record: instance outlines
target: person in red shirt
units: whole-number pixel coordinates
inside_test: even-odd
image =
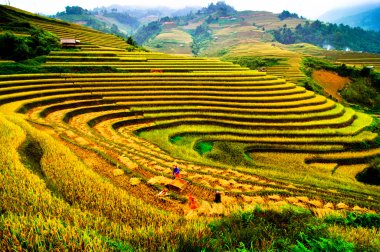
[[[190,209],[195,209],[199,207],[199,205],[195,197],[190,193],[189,196],[189,205]]]

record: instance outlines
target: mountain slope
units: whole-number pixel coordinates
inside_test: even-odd
[[[360,13],[366,12],[372,9],[379,7],[379,3],[364,3],[358,5],[340,8],[333,9],[325,13],[317,19],[322,21],[329,22],[334,22],[335,20],[343,18],[348,16],[352,16],[356,15]]]
[[[328,45],[338,50],[350,50],[376,53],[380,53],[380,33],[342,25],[328,24],[318,21],[312,21],[301,18],[296,14],[284,11],[280,14],[276,14],[268,12],[248,11],[239,12],[222,2],[219,2],[215,5],[211,5],[207,8],[202,9],[196,13],[182,17],[164,18],[144,26],[137,31],[135,35],[138,42],[151,49],[163,52],[175,52],[179,53],[186,44],[183,40],[171,41],[164,41],[156,39],[161,33],[170,34],[174,37],[178,37],[178,30],[190,34],[193,40],[192,44],[190,45],[193,55],[204,56],[222,56],[228,52],[230,48],[242,44],[254,42],[266,42],[272,43],[277,41],[284,44],[309,43],[321,47]]]
[[[192,38],[191,50],[194,55],[219,56],[224,54],[225,50],[231,47],[244,43],[257,41],[266,42],[271,42],[274,38],[267,31],[280,28],[284,26],[291,28],[295,28],[298,24],[303,24],[306,20],[298,18],[286,18],[281,20],[278,14],[262,11],[236,11],[231,7],[222,2],[215,4],[211,4],[195,13],[192,13],[185,16],[169,18],[164,18],[141,27],[134,35],[138,42],[153,50],[164,52],[172,52],[173,48],[177,48],[178,52],[183,51],[183,47],[187,47],[186,41],[189,34]],[[165,41],[158,39],[162,33],[171,34],[176,38],[177,43],[171,40]],[[178,30],[180,30],[184,36],[182,39],[178,39]],[[171,47],[169,51],[167,47],[161,45],[170,43]]]
[[[172,9],[165,7],[143,7],[133,6],[111,5],[110,6],[97,8],[90,10],[84,9],[78,6],[67,6],[65,11],[59,12],[52,17],[69,22],[80,24],[103,32],[115,34],[124,37],[133,33],[141,26],[150,22],[152,22],[164,17],[180,16],[184,16],[189,13],[197,11],[201,7],[188,7],[181,9]]]
[[[380,16],[380,7],[377,8],[373,9],[372,9],[368,11],[351,16],[343,17],[334,21],[337,23],[342,23],[348,25],[352,27],[360,27],[366,30],[370,30],[379,31],[380,29],[380,22],[379,24]]]
[[[340,24],[340,23],[354,27],[360,27],[366,30],[374,30],[379,31],[380,27],[378,20],[380,19],[380,3],[366,3],[363,4],[346,8],[334,9],[326,13],[319,17],[319,20],[327,22],[335,23]]]
[[[28,27],[34,26],[56,34],[61,38],[74,38],[79,40],[83,43],[89,43],[94,45],[121,48],[125,49],[128,45],[123,39],[111,34],[107,34],[91,29],[87,27],[62,21],[33,14],[19,9],[4,5],[0,5],[0,31],[17,29],[21,32],[28,33]]]

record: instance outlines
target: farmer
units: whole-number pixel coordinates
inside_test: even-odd
[[[199,207],[199,205],[195,197],[190,193],[189,196],[189,205],[190,209],[195,209]]]
[[[221,203],[221,195],[219,191],[216,191],[215,196],[214,202],[217,203]]]
[[[173,172],[172,171],[173,176],[176,176],[174,177],[180,179],[180,169],[176,166],[178,165],[174,165]]]

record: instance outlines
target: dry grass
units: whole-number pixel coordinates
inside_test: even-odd
[[[343,89],[345,85],[349,84],[351,80],[347,77],[342,77],[335,73],[323,70],[315,70],[317,71],[313,71],[312,77],[316,82],[322,86],[327,93],[339,101],[339,102],[342,101],[342,97],[340,96],[339,91]]]
[[[120,169],[114,169],[113,171],[113,175],[116,176],[120,176],[124,174],[124,171]]]

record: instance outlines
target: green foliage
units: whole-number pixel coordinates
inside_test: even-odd
[[[289,18],[299,18],[299,16],[295,13],[290,13],[289,11],[285,10],[283,10],[278,16],[280,20],[283,20]]]
[[[219,57],[221,57],[227,54],[228,52],[229,54],[229,50],[225,48],[221,50],[217,53],[218,58]]]
[[[206,22],[199,26],[193,31],[191,33],[193,40],[191,47],[192,49],[192,53],[195,55],[199,55],[201,51],[206,49],[211,41],[212,40],[212,36],[211,31],[209,27]]]
[[[5,59],[10,59],[18,61],[20,60],[27,59],[30,54],[30,50],[27,44],[27,39],[24,37],[19,37],[10,32],[4,32],[6,33],[0,35],[0,58]]]
[[[335,48],[342,50],[349,48],[355,51],[362,51],[378,53],[380,52],[378,44],[380,37],[380,32],[366,31],[360,28],[352,28],[346,25],[328,24],[324,24],[318,20],[310,23],[308,20],[304,25],[299,25],[294,29],[283,27],[272,31],[273,34],[276,40],[284,44],[305,43],[310,43],[322,47],[327,44],[331,45]]]
[[[132,36],[128,36],[127,40],[126,41],[129,45],[134,46],[138,46],[138,44],[134,39]]]
[[[300,85],[304,87],[306,89],[314,92],[321,95],[325,95],[325,93],[323,87],[322,87],[311,78],[309,77],[303,79]]]
[[[372,108],[376,107],[380,107],[380,97],[376,89],[372,87],[370,78],[357,78],[349,84],[340,92],[342,97],[347,101],[353,103],[358,104],[362,106]]]
[[[308,89],[320,94],[323,94],[323,89],[310,78],[314,70],[325,70],[335,72],[344,77],[348,77],[351,79],[351,83],[346,86],[340,93],[345,100],[352,103],[375,110],[380,109],[380,95],[379,91],[380,85],[380,77],[378,73],[371,71],[371,69],[364,67],[360,69],[349,67],[344,64],[337,66],[333,64],[329,61],[312,57],[307,57],[303,59],[301,69],[309,78],[305,80],[303,85]]]
[[[60,42],[58,37],[54,34],[50,32],[38,29],[33,31],[30,38],[31,39],[30,43],[30,47],[34,50],[33,54],[36,56],[42,55],[46,55],[50,53],[50,51],[59,49],[60,47]]]
[[[45,58],[42,56],[29,60],[22,61],[14,63],[0,63],[0,72],[3,74],[15,74],[38,73],[99,73],[103,73],[107,72],[110,73],[119,71],[115,68],[110,66],[41,66],[40,64],[44,62]]]
[[[380,185],[380,157],[376,158],[371,162],[370,167],[365,169],[361,172],[356,175],[356,179],[361,182],[364,183],[374,185]],[[377,139],[378,142],[379,138],[379,136]]]
[[[292,251],[297,252],[318,252],[322,251],[335,252],[353,252],[354,250],[354,244],[345,241],[340,238],[325,238],[321,237],[317,239],[306,239],[306,240],[305,244],[301,243],[302,242],[297,241],[297,245],[294,247]]]
[[[239,212],[223,219],[212,222],[209,226],[211,232],[210,237],[203,238],[208,241],[205,245],[206,250],[217,251],[232,251],[236,249],[236,251],[266,251],[270,250],[281,251],[289,251],[298,240],[304,241],[304,237],[315,239],[326,236],[327,231],[326,226],[321,223],[306,210],[298,210],[289,208],[285,208],[282,212],[278,212],[271,210],[262,210],[257,207],[254,211],[246,212]]]
[[[170,142],[175,144],[176,143],[182,140],[183,138],[183,136],[177,135],[173,136],[169,139]]]
[[[141,45],[148,41],[149,39],[158,35],[162,30],[162,26],[160,21],[153,21],[155,22],[150,22],[150,23],[138,29],[134,35],[134,37],[138,44],[142,44]]]
[[[222,60],[232,62],[236,64],[238,64],[244,67],[247,67],[253,70],[258,69],[262,67],[266,67],[278,65],[281,59],[277,58],[266,58],[254,56],[243,56],[239,57],[231,57],[225,58]]]
[[[59,12],[53,17],[70,22],[84,22],[84,25],[91,28],[105,33],[113,34],[126,39],[127,35],[119,30],[119,28],[115,23],[110,24],[102,20],[95,16],[92,12],[82,8],[78,6],[66,6],[66,10],[63,12]],[[114,18],[118,20],[126,20],[127,18],[121,13],[104,13],[104,16]],[[129,14],[124,14],[127,15]]]
[[[34,29],[34,27],[28,22],[15,20],[15,21],[1,23],[0,26],[0,30],[8,31],[19,32],[27,33]]]
[[[250,166],[252,165],[251,160],[247,160],[245,157],[245,151],[242,147],[242,146],[236,143],[230,142],[217,141],[214,144],[211,152],[209,152],[205,155],[206,157],[207,158],[219,163],[220,163],[233,166],[237,166],[242,165]]]
[[[202,141],[195,144],[194,148],[201,156],[206,153],[211,151],[213,147],[214,143],[212,142],[206,142]]]
[[[33,29],[31,35],[32,36],[17,36],[10,32],[6,32],[0,35],[0,58],[5,59],[9,59],[17,61],[29,59],[38,56],[47,54],[52,50],[60,48],[60,44],[59,40],[57,36],[49,32],[38,29]]]
[[[317,58],[311,57],[304,57],[302,61],[301,69],[307,76],[311,77],[314,70],[319,70],[324,69],[322,70],[336,71],[337,69],[337,67],[329,61]]]
[[[213,14],[216,16],[227,16],[235,14],[237,11],[232,7],[228,5],[223,1],[219,1],[215,4],[213,3],[209,4],[207,8],[204,8],[198,11],[198,14],[202,13],[207,14]]]
[[[81,15],[88,12],[88,11],[78,6],[66,6],[65,8],[66,14],[71,15]]]
[[[325,220],[326,223],[332,224],[336,224],[340,225],[357,227],[374,228],[380,228],[380,217],[378,214],[368,213],[361,214],[353,212],[348,212],[346,217],[328,216]]]

